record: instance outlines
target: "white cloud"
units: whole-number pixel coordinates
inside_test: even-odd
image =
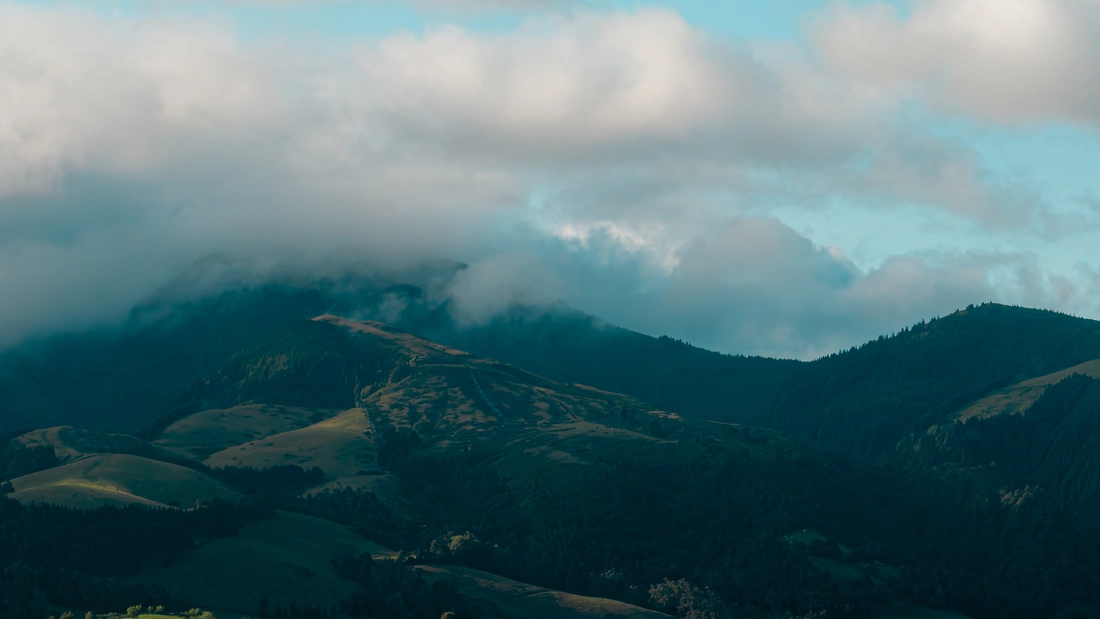
[[[934,316],[942,316],[973,303],[988,301],[1048,307],[1084,314],[1095,311],[1095,271],[1087,270],[1071,276],[1052,275],[1039,267],[1034,255],[1018,252],[997,253],[944,250],[899,254],[869,268],[859,268],[835,248],[820,246],[772,217],[739,217],[702,231],[675,250],[675,266],[667,271],[659,262],[666,248],[659,244],[638,248],[635,241],[606,228],[595,227],[584,232],[582,244],[571,238],[533,243],[502,260],[495,259],[471,268],[471,281],[459,280],[450,291],[462,299],[461,313],[469,323],[485,323],[515,302],[545,305],[556,295],[572,300],[575,305],[627,327],[649,333],[670,335],[713,349],[809,359],[857,344]],[[530,295],[532,288],[548,290],[548,296]]]
[[[1070,121],[1100,127],[1100,84],[1092,77],[1100,74],[1100,4],[1092,0],[914,0],[909,15],[902,15],[895,7],[877,1],[856,8],[840,3],[814,27],[814,42],[829,65],[886,91],[898,91],[949,113],[963,113],[984,120],[1007,123],[1046,121]]]
[[[469,320],[479,323],[514,301],[541,302],[561,296],[610,320],[651,332],[667,332],[728,350],[807,354],[888,326],[868,315],[921,315],[991,288],[990,268],[969,261],[901,257],[865,271],[764,215],[774,206],[813,208],[838,196],[868,208],[917,203],[987,224],[1024,225],[1037,205],[1025,193],[992,179],[973,150],[896,119],[902,97],[859,79],[838,78],[795,49],[718,42],[670,10],[558,14],[534,18],[516,31],[496,35],[440,25],[419,36],[405,33],[339,50],[318,50],[286,41],[242,41],[223,22],[188,18],[128,19],[75,10],[0,4],[0,289],[21,291],[0,298],[0,321],[6,341],[64,326],[118,317],[142,294],[210,251],[252,256],[297,248],[312,256],[345,250],[386,260],[431,254],[474,262],[451,292]],[[1018,286],[1024,296],[1075,304],[1063,285],[1040,274],[1037,286]],[[861,77],[868,70],[837,63]],[[504,287],[516,280],[527,290]]]

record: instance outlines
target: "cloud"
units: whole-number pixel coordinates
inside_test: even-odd
[[[1034,122],[1065,121],[1100,128],[1100,84],[1090,77],[1100,73],[1100,4],[1090,0],[915,0],[905,16],[894,6],[877,1],[856,7],[839,3],[813,27],[813,41],[828,65],[884,91],[904,94],[948,113],[958,113],[989,121],[1012,124]]]
[[[945,315],[970,304],[988,301],[1049,307],[1085,314],[1095,311],[1095,270],[1072,277],[1053,275],[1038,267],[1035,256],[1019,252],[1000,253],[942,250],[897,254],[869,268],[859,268],[838,249],[818,245],[774,217],[750,216],[731,219],[702,232],[673,252],[674,267],[666,268],[664,253],[604,225],[533,243],[506,259],[471,265],[472,281],[454,281],[449,291],[463,299],[463,313],[471,323],[485,323],[515,302],[547,306],[554,295],[569,299],[576,305],[623,326],[648,333],[671,335],[715,350],[811,359],[890,333],[929,317]],[[531,289],[548,291],[546,296],[530,295]]]
[[[515,302],[544,304],[559,297],[609,320],[652,333],[668,333],[729,351],[812,355],[893,326],[888,315],[917,318],[1016,287],[1035,302],[1077,304],[1034,264],[1037,286],[1025,287],[1019,274],[992,279],[1021,258],[981,265],[965,255],[901,256],[864,268],[768,216],[776,208],[812,210],[839,200],[867,210],[911,205],[944,211],[991,230],[1026,227],[1041,201],[988,173],[975,150],[899,118],[899,98],[818,67],[796,48],[716,40],[667,9],[598,13],[583,10],[534,17],[512,32],[484,33],[444,25],[327,50],[285,40],[243,40],[218,18],[124,18],[71,9],[0,4],[0,289],[20,292],[0,298],[1,346],[34,334],[116,320],[139,298],[208,253],[253,256],[291,255],[312,266],[339,256],[400,265],[431,254],[471,263],[449,290],[461,319],[481,323]]]

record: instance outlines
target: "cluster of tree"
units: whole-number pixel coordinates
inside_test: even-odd
[[[409,503],[425,527],[407,528],[397,547],[411,548],[410,561],[461,564],[518,580],[578,594],[609,597],[644,606],[654,606],[648,591],[653,584],[686,579],[728,603],[756,612],[808,614],[828,610],[835,616],[863,617],[871,587],[861,593],[857,583],[843,600],[837,597],[831,578],[808,564],[805,554],[780,539],[811,521],[842,528],[861,540],[883,529],[894,515],[872,505],[861,494],[884,483],[859,471],[826,471],[810,460],[786,470],[734,456],[706,442],[679,435],[673,440],[651,445],[649,452],[599,458],[562,487],[533,478],[511,476],[507,472],[529,470],[529,464],[514,461],[516,452],[498,452],[475,445],[447,451],[434,449],[413,452],[392,466],[408,491]]]
[[[914,570],[910,577],[918,585],[919,596],[931,603],[946,603],[978,613],[999,609],[1005,613],[1049,614],[1054,607],[1071,612],[1100,612],[1100,594],[1093,585],[1100,576],[1100,498],[1100,381],[1074,374],[1052,386],[1022,415],[1000,415],[988,418],[973,418],[923,435],[911,454],[905,473],[920,497],[933,496],[950,510],[940,513],[926,512],[928,534],[919,565],[935,554],[950,557],[949,570]],[[998,591],[986,610],[980,607],[972,590],[975,584]]]
[[[421,526],[416,520],[394,514],[381,503],[374,493],[358,491],[349,487],[345,487],[339,490],[328,489],[284,503],[285,508],[342,524],[366,538],[392,548],[404,548],[410,539],[415,539]]]
[[[774,427],[805,443],[829,451],[845,453],[872,463],[898,462],[898,442],[909,443],[908,437],[941,423],[960,408],[994,390],[1025,379],[1048,373],[1100,357],[1100,323],[1051,312],[988,304],[910,327],[891,337],[883,337],[859,347],[803,365],[786,379],[766,419],[730,419]]]
[[[221,501],[209,502],[194,510],[150,509],[138,506],[108,507],[86,511],[45,504],[25,505],[0,495],[0,566],[3,582],[0,588],[0,616],[18,619],[25,617],[39,619],[50,605],[86,608],[105,613],[140,601],[142,607],[162,604],[174,609],[186,608],[184,602],[171,597],[162,589],[128,584],[122,580],[145,569],[177,561],[194,546],[195,539],[236,535],[241,526],[271,516],[270,506],[253,503],[235,504]]]
[[[1047,394],[1036,407],[1062,410],[1058,415],[1037,412],[1010,420],[971,422],[953,438],[960,466],[945,466],[942,454],[929,464],[878,469],[803,449],[767,431],[716,425],[715,429],[772,453],[771,460],[742,459],[717,443],[714,436],[693,434],[670,422],[660,430],[670,440],[648,446],[644,453],[603,452],[565,481],[538,474],[522,448],[502,449],[474,443],[450,449],[412,450],[389,464],[402,481],[422,528],[384,526],[399,537],[391,545],[410,549],[409,561],[454,563],[573,593],[609,597],[644,606],[668,608],[646,593],[664,580],[687,583],[750,616],[765,613],[865,618],[875,605],[901,600],[947,609],[961,609],[976,617],[1023,617],[1094,609],[1100,600],[1092,585],[1100,575],[1100,552],[1091,502],[1100,494],[1100,446],[1091,443],[1100,430],[1080,424],[1100,423],[1100,388],[1093,392],[1089,379],[1077,377]],[[983,449],[1007,449],[1027,441],[1045,444],[1041,456],[1026,455],[1013,467],[1036,471],[1033,475],[991,475],[972,469]],[[782,541],[785,535],[807,525],[827,531],[833,540],[803,548]],[[853,568],[860,577],[838,582],[820,567],[822,558]],[[1093,461],[1092,469],[1061,478],[1059,473]],[[1010,440],[1002,427],[1023,422]],[[834,540],[839,537],[847,544],[843,553]]]
[[[122,613],[112,612],[98,615],[92,611],[88,611],[83,615],[84,619],[131,619],[140,617],[144,615],[152,615],[163,616],[167,609],[162,605],[152,606],[132,605]],[[172,615],[184,619],[217,619],[214,613],[197,608],[193,608],[185,612],[179,612]],[[51,614],[48,619],[77,619],[78,615],[71,611],[65,611],[58,614]]]
[[[424,447],[424,442],[416,431],[410,428],[396,428],[390,425],[383,426],[377,437],[377,446],[378,452],[377,459],[380,466],[388,467],[417,450]]]
[[[675,581],[665,580],[652,586],[648,589],[650,605],[664,612],[686,619],[713,619],[732,618],[742,615],[736,608],[731,609],[720,597],[708,589],[701,589],[685,579]]]
[[[5,440],[0,436],[0,445],[4,445],[0,450],[0,481],[13,479],[20,476],[44,470],[58,466],[60,463],[55,454],[53,447],[48,445],[32,446],[27,446],[15,440]]]
[[[288,604],[272,602],[261,592],[254,615],[254,619],[335,619],[344,617],[402,619],[437,619],[442,616],[451,619],[481,619],[482,611],[477,605],[461,597],[453,586],[443,581],[429,582],[404,562],[384,561],[374,562],[368,552],[358,557],[333,562],[341,576],[358,584],[361,590],[346,599],[328,606],[293,602]]]
[[[299,493],[305,489],[322,483],[326,477],[324,471],[318,467],[313,467],[308,470],[296,465],[276,465],[271,467],[259,469],[248,466],[226,466],[208,470],[212,476],[244,492],[251,494],[260,492],[283,493]]]
[[[0,354],[0,427],[33,424],[43,427],[68,424],[86,426],[92,419],[98,427],[129,433],[150,420],[144,417],[150,411],[165,411],[173,407],[195,381],[216,371],[228,357],[296,318],[312,318],[336,306],[332,298],[320,290],[295,288],[272,284],[249,289],[231,290],[203,300],[183,302],[170,297],[154,298],[134,308],[125,328],[59,335],[43,341],[32,341]]]

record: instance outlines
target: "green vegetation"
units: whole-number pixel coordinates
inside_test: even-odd
[[[107,434],[85,430],[68,426],[61,426],[28,432],[16,438],[16,442],[25,448],[32,449],[43,447],[51,447],[58,463],[64,464],[80,457],[93,454],[128,454],[168,462],[180,460],[168,452],[136,437],[118,434]]]
[[[57,336],[43,342],[32,342],[0,356],[0,429],[31,425],[39,427],[75,424],[85,428],[132,432],[152,412],[166,411],[177,403],[182,393],[197,380],[219,368],[228,356],[257,341],[294,318],[315,316],[334,306],[332,297],[317,289],[301,290],[270,284],[261,288],[230,291],[200,302],[175,301],[170,293],[134,308],[124,330]]]
[[[954,415],[955,421],[965,421],[973,417],[987,417],[1005,414],[1023,414],[1035,403],[1048,387],[1057,383],[1074,374],[1078,374],[1100,378],[1100,359],[1095,359],[1053,373],[1019,382],[1006,388],[997,390],[969,405]]]
[[[786,381],[765,424],[788,433],[791,437],[826,450],[850,454],[873,462],[895,459],[899,444],[911,444],[912,438],[951,418],[961,408],[994,390],[1100,357],[1100,323],[1049,312],[988,304],[908,328],[891,338],[882,338],[861,347],[807,364]]]
[[[421,565],[417,568],[430,582],[443,581],[456,587],[457,592],[486,605],[502,616],[518,619],[655,619],[668,618],[666,614],[609,599],[580,596],[521,583],[492,574],[464,567],[440,565],[436,566]]]
[[[339,576],[333,562],[385,550],[337,524],[308,516],[277,511],[273,518],[242,527],[236,535],[218,538],[198,546],[182,562],[145,571],[129,580],[135,583],[162,587],[174,597],[208,608],[219,608],[244,613],[254,612],[262,590],[271,604],[307,604],[327,608],[359,590],[355,584]]]
[[[303,428],[239,444],[210,455],[204,462],[211,467],[246,466],[262,469],[287,464],[309,468],[318,467],[324,471],[326,479],[353,479],[359,471],[372,467],[376,461],[376,447],[370,435],[371,428],[365,413],[360,409],[351,409],[333,417]]]
[[[170,616],[195,606],[274,619],[373,617],[657,617],[663,613],[696,619],[827,617],[1088,617],[1100,612],[1100,423],[1100,382],[1088,376],[1100,355],[1100,324],[1071,317],[993,305],[972,308],[810,363],[725,356],[608,327],[577,313],[515,316],[466,331],[454,329],[441,309],[412,304],[405,325],[521,366],[469,355],[385,325],[328,317],[301,321],[297,312],[322,298],[267,290],[255,298],[278,299],[280,323],[217,336],[208,354],[171,338],[244,326],[252,297],[192,309],[194,320],[138,329],[90,360],[122,360],[122,351],[151,355],[153,342],[175,355],[195,353],[172,380],[176,399],[99,415],[108,392],[88,387],[88,414],[110,430],[128,429],[151,441],[66,428],[14,432],[0,459],[8,494],[0,497],[4,585],[0,615],[45,617],[49,607],[109,609],[164,604]],[[71,420],[76,408],[43,389],[76,367],[7,359],[0,367],[0,402],[53,420]],[[90,355],[75,339],[54,350]],[[123,375],[138,376],[137,364],[126,361]],[[118,399],[148,395],[139,388]]]
[[[232,408],[207,410],[186,417],[166,428],[153,443],[190,459],[202,460],[216,452],[248,442],[303,428],[333,416],[340,411],[257,404],[253,404]]]
[[[11,481],[15,491],[9,496],[24,503],[37,502],[51,503],[81,508],[90,508],[110,504],[117,505],[138,504],[156,507],[193,507],[197,501],[208,499],[239,500],[242,496],[198,471],[177,465],[124,454],[100,454],[83,457],[61,466],[16,478]]]

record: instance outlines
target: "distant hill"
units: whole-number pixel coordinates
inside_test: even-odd
[[[802,363],[796,361],[720,354],[666,337],[652,337],[610,325],[563,304],[549,311],[545,308],[517,308],[485,325],[458,326],[442,311],[400,324],[405,328],[429,338],[478,355],[498,359],[559,381],[587,384],[609,391],[628,394],[665,409],[717,420],[764,421],[773,408],[781,386]]]
[[[912,437],[971,406],[987,406],[974,401],[1017,382],[1024,388],[1056,380],[1066,373],[1091,370],[1071,367],[1100,358],[1100,322],[1040,310],[985,304],[906,328],[899,333],[807,363],[751,357],[721,355],[665,338],[653,338],[607,325],[568,308],[551,313],[517,313],[480,327],[460,328],[442,318],[415,325],[436,340],[482,355],[497,358],[546,376],[628,394],[667,409],[709,419],[775,428],[804,443],[872,461],[894,460],[898,448],[912,443]],[[1029,397],[1016,405],[1026,407],[1042,389],[1032,389]]]
[[[108,505],[140,504],[155,507],[194,507],[196,501],[203,499],[239,500],[242,496],[194,469],[125,454],[102,454],[83,457],[61,466],[20,477],[11,480],[14,490],[10,497],[24,503],[44,502],[85,509]]]
[[[910,327],[895,335],[803,365],[785,379],[767,419],[732,419],[739,422],[767,425],[789,434],[792,438],[826,450],[844,453],[875,462],[893,459],[931,426],[942,423],[976,400],[1014,383],[1065,369],[1100,357],[1100,322],[1040,310],[985,304]]]
[[[210,375],[232,355],[263,340],[292,321],[327,314],[386,318],[399,328],[472,353],[501,360],[560,381],[589,384],[610,391],[629,393],[663,408],[715,418],[762,417],[770,410],[780,384],[799,362],[721,355],[666,338],[655,338],[608,325],[563,304],[555,308],[518,308],[486,326],[460,328],[450,317],[447,303],[428,296],[420,287],[374,276],[303,281],[296,279],[254,284],[221,292],[216,288],[196,297],[183,294],[195,287],[183,277],[134,310],[124,329],[62,335],[0,353],[0,429],[68,424],[111,432],[135,432],[152,418],[174,407],[197,379]],[[391,317],[390,306],[404,309]]]

